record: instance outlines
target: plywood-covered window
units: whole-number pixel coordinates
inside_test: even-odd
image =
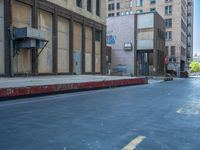
[[[96,73],[100,73],[101,71],[101,32],[97,31],[96,32],[95,47],[95,71]]]
[[[85,32],[85,72],[89,73],[92,72],[92,29],[88,27],[86,27]]]
[[[40,55],[38,59],[38,72],[41,73],[52,73],[53,65],[52,67],[53,62],[52,53],[52,14],[48,13],[44,11],[40,10],[39,13],[38,19],[39,29],[45,31],[46,33],[46,39],[49,41],[47,45]]]
[[[13,26],[17,28],[30,27],[31,27],[31,7],[22,3],[18,2],[14,0],[12,2],[12,18]],[[30,49],[16,50],[15,48],[14,66],[14,72],[17,73],[30,73],[31,71],[31,61],[32,63],[31,55],[31,51]]]
[[[81,51],[82,47],[82,28],[81,24],[77,23],[74,23],[74,37],[73,35],[74,39],[73,42],[74,40],[74,52],[79,51]]]
[[[69,72],[69,21],[66,19],[59,17],[58,18],[58,72],[61,73],[65,73]]]
[[[73,45],[74,46],[73,53],[73,58],[74,56],[73,63],[73,71],[77,74],[81,74],[82,70],[81,71],[82,65],[82,25],[78,23],[74,23],[73,30],[74,28],[73,35],[73,39],[74,37],[73,42],[74,42]]]
[[[4,48],[3,42],[4,44],[3,39],[3,28],[4,30],[3,25],[4,16],[3,13],[3,0],[0,0],[0,74],[4,74],[5,73],[4,68],[5,60],[4,51],[5,53]]]

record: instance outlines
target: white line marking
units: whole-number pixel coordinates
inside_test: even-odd
[[[122,150],[135,150],[138,145],[147,137],[144,136],[139,136],[137,137],[130,142],[129,144],[122,148]]]
[[[192,101],[190,102],[189,102],[184,106],[176,111],[176,112],[180,114],[191,115],[199,115],[200,113],[200,102],[198,101]]]

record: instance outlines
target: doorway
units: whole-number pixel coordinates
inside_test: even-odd
[[[74,71],[76,75],[81,75],[82,73],[82,64],[81,66],[82,59],[81,55],[82,57],[81,52],[81,51],[76,51],[78,52],[74,52],[74,57],[73,55],[74,59],[74,62],[73,60],[74,64],[73,67],[74,65]]]

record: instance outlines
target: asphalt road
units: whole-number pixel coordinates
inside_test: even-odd
[[[0,150],[121,150],[119,149],[129,150],[133,149],[140,150],[200,150],[200,78],[177,80],[170,82],[157,83],[148,85],[135,86],[84,92],[40,97],[9,101],[4,101],[0,102]]]

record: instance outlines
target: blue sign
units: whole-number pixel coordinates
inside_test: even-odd
[[[106,38],[106,40],[107,44],[108,44],[112,45],[116,43],[116,36],[110,35],[109,34]]]

